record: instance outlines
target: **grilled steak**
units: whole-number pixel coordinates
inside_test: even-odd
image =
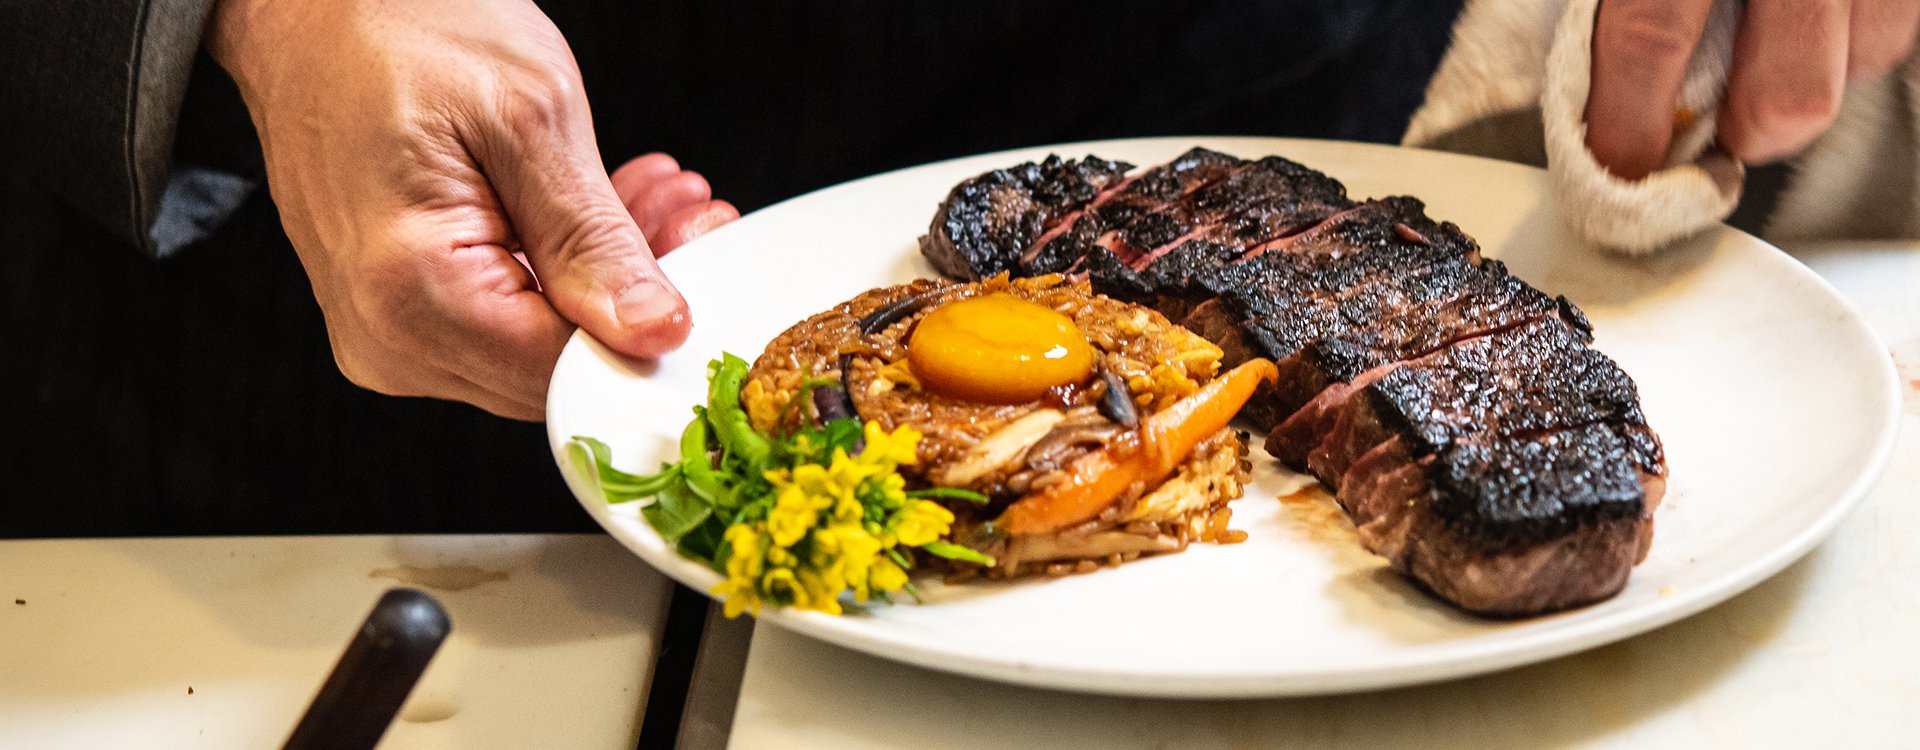
[[[1040,247],[1055,228],[1072,224],[1103,191],[1119,182],[1132,165],[1090,157],[1081,161],[1054,158],[987,173],[958,186],[933,231],[921,240],[926,255],[939,271],[955,278],[980,279],[1018,268],[1021,255],[1029,246]]]
[[[1577,307],[1516,279],[1454,225],[1429,219],[1418,199],[1399,197],[1354,202],[1335,179],[1276,156],[1250,161],[1199,149],[1128,178],[1097,158],[1023,166],[963,182],[942,206],[923,247],[943,273],[964,278],[1069,271],[1089,275],[1096,291],[1150,306],[1222,347],[1225,366],[1258,356],[1275,360],[1281,376],[1241,413],[1269,435],[1266,448],[1284,463],[1317,476],[1354,519],[1364,544],[1438,595],[1470,611],[1504,617],[1555,611],[1615,595],[1652,541],[1651,513],[1664,491],[1665,463],[1658,438],[1646,423],[1633,382],[1611,359],[1591,348],[1591,326]],[[1064,174],[1059,189],[1021,182],[1023,194],[1079,194],[1083,202],[996,201],[987,187],[1009,183],[1001,174]],[[1100,167],[1100,188],[1082,188],[1089,163]],[[1021,232],[972,230],[982,216],[986,227],[1026,226]]]

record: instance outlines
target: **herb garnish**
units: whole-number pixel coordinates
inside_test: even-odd
[[[914,563],[905,550],[919,549],[931,555],[990,566],[995,560],[974,550],[941,540],[949,533],[954,515],[929,497],[985,503],[981,494],[954,488],[908,489],[897,467],[915,462],[920,433],[905,424],[888,433],[876,423],[843,418],[775,437],[755,430],[739,400],[749,367],[743,359],[727,353],[709,365],[709,399],[681,434],[679,459],[644,477],[611,468],[609,447],[593,438],[575,436],[568,449],[579,475],[596,480],[609,503],[652,498],[640,511],[648,523],[682,555],[701,561],[727,577],[710,592],[723,598],[727,617],[773,605],[841,613],[840,595],[851,590],[855,601],[888,600],[899,591],[919,598],[907,575]],[[832,381],[808,381],[793,400],[804,405],[813,388],[838,388]]]

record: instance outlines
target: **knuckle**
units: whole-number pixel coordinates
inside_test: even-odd
[[[557,129],[578,113],[583,96],[578,76],[571,70],[551,64],[534,64],[517,69],[503,85],[501,96],[504,121],[514,132],[522,136]]]
[[[622,206],[600,206],[596,204],[575,216],[556,249],[558,257],[564,262],[605,263],[625,260],[637,254],[644,245],[638,229]]]

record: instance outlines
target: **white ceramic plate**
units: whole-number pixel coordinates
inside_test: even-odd
[[[549,436],[568,481],[594,518],[644,560],[703,592],[719,580],[709,569],[675,556],[640,518],[636,503],[610,507],[588,493],[562,457],[570,435],[596,436],[613,446],[615,465],[638,472],[658,466],[704,393],[704,365],[724,349],[751,359],[786,326],[867,289],[933,274],[916,249],[938,203],[956,182],[987,170],[1059,152],[1157,164],[1196,144],[1249,158],[1278,153],[1342,179],[1355,197],[1411,194],[1427,201],[1431,215],[1458,223],[1521,277],[1551,293],[1565,293],[1591,315],[1599,348],[1616,358],[1640,385],[1648,418],[1665,442],[1672,474],[1650,555],[1617,598],[1576,611],[1510,623],[1469,617],[1418,591],[1361,548],[1337,507],[1271,460],[1257,461],[1256,479],[1233,517],[1249,541],[1231,546],[1196,545],[1183,553],[1067,578],[930,588],[928,601],[836,617],[807,612],[770,612],[764,621],[872,654],[964,674],[1052,688],[1158,696],[1260,696],[1327,693],[1410,684],[1501,669],[1573,652],[1647,631],[1716,604],[1781,570],[1825,537],[1875,482],[1892,448],[1899,398],[1890,356],[1849,304],[1803,265],[1749,235],[1725,228],[1649,260],[1627,260],[1586,249],[1561,226],[1539,170],[1470,157],[1373,145],[1276,139],[1176,138],[1074,144],[959,159],[854,181],[766,208],[667,257],[664,265],[690,301],[697,326],[684,348],[651,366],[618,357],[581,334],[558,361],[549,396]]]

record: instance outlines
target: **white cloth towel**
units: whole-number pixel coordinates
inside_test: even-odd
[[[1718,0],[1688,70],[1677,105],[1696,116],[1682,119],[1663,168],[1641,181],[1621,180],[1602,170],[1584,144],[1593,24],[1599,0],[1469,0],[1454,28],[1454,38],[1402,142],[1406,145],[1480,155],[1546,166],[1555,199],[1575,231],[1593,243],[1629,253],[1650,252],[1701,231],[1728,217],[1739,201],[1745,170],[1713,144],[1716,117],[1724,91],[1741,2]],[[1791,161],[1791,176],[1763,230],[1770,239],[1920,237],[1920,61],[1911,58],[1893,74],[1848,85],[1835,125]]]

